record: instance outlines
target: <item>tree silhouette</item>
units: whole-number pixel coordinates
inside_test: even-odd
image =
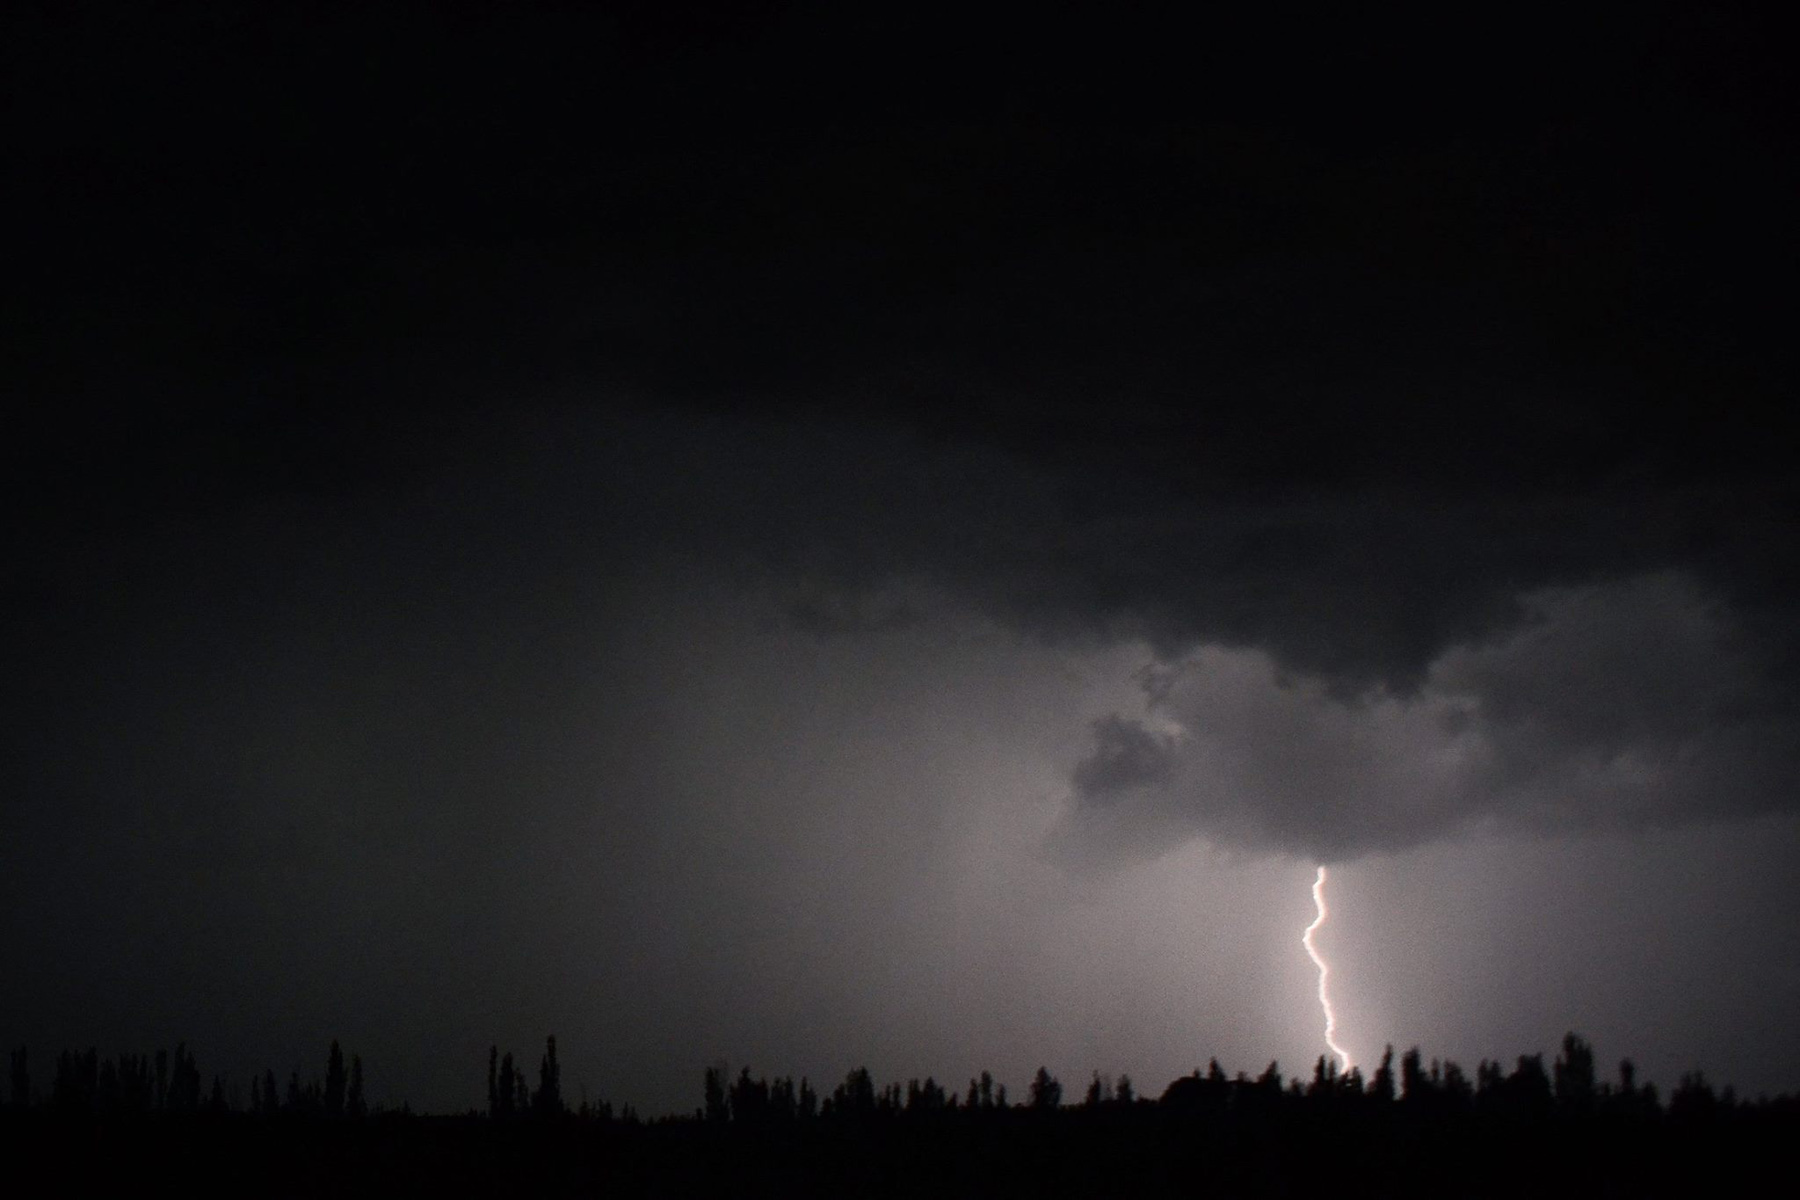
[[[1444,1061],[1440,1072],[1436,1072],[1437,1064],[1434,1059],[1434,1078],[1442,1107],[1448,1111],[1460,1112],[1472,1108],[1474,1092],[1473,1086],[1459,1065],[1452,1061]]]
[[[499,1116],[500,1094],[498,1088],[498,1050],[496,1045],[491,1045],[488,1061],[487,1080],[487,1112],[490,1117]]]
[[[367,1108],[364,1095],[364,1079],[362,1061],[359,1055],[352,1055],[346,1103],[346,1111],[351,1118],[361,1119],[367,1115]]]
[[[1557,1105],[1566,1111],[1585,1114],[1593,1108],[1596,1096],[1596,1084],[1593,1052],[1591,1046],[1571,1031],[1563,1038],[1562,1051],[1553,1064],[1553,1090]]]
[[[716,1124],[721,1124],[729,1120],[730,1112],[727,1084],[725,1082],[726,1069],[722,1064],[706,1068],[704,1090],[704,1115],[707,1120]]]
[[[97,1087],[97,1060],[95,1051],[91,1046],[84,1054],[64,1051],[59,1055],[52,1085],[52,1104],[55,1109],[67,1113],[91,1111]]]
[[[1409,1104],[1420,1105],[1427,1102],[1429,1087],[1426,1075],[1423,1070],[1420,1050],[1416,1045],[1404,1052],[1401,1062],[1401,1099]]]
[[[512,1117],[519,1108],[516,1102],[517,1092],[520,1086],[517,1082],[512,1053],[508,1052],[502,1056],[497,1085],[497,1101],[494,1113],[496,1117],[503,1119]]]
[[[1338,1082],[1337,1060],[1322,1054],[1317,1057],[1312,1083],[1308,1089],[1308,1095],[1317,1098],[1326,1098],[1337,1088]],[[1215,1059],[1212,1066],[1217,1070],[1217,1063]]]
[[[169,1072],[163,1106],[166,1111],[177,1113],[192,1113],[200,1110],[202,1102],[202,1079],[192,1053],[187,1050],[185,1043],[179,1043],[168,1063]],[[164,1061],[159,1051],[159,1074]]]
[[[553,1034],[547,1037],[545,1053],[540,1063],[538,1087],[532,1098],[532,1112],[541,1119],[562,1115],[564,1108],[561,1087],[561,1075],[556,1053],[556,1040]]]
[[[794,1083],[791,1078],[779,1078],[770,1083],[768,1104],[770,1120],[781,1122],[794,1120],[798,1107]]]
[[[27,1049],[22,1045],[9,1054],[9,1088],[12,1107],[22,1110],[28,1108],[31,1103],[30,1077],[28,1068]]]
[[[1706,1122],[1717,1116],[1721,1107],[1729,1107],[1714,1091],[1700,1070],[1684,1073],[1670,1097],[1668,1110],[1670,1117],[1683,1122]]]
[[[1396,1094],[1393,1067],[1394,1048],[1389,1044],[1385,1049],[1382,1059],[1372,1079],[1370,1094],[1376,1101],[1384,1103],[1394,1101]]]
[[[742,1123],[757,1123],[766,1119],[770,1105],[770,1091],[766,1082],[752,1078],[748,1067],[743,1067],[737,1081],[730,1087],[728,1099],[731,1119]]]
[[[1638,1085],[1635,1065],[1630,1058],[1621,1059],[1618,1070],[1619,1080],[1613,1095],[1608,1099],[1608,1106],[1614,1111],[1628,1117],[1639,1118],[1656,1115],[1659,1108],[1656,1090],[1653,1084]]]
[[[860,1117],[871,1115],[876,1111],[876,1094],[871,1075],[866,1068],[858,1067],[847,1073],[845,1080],[834,1089],[832,1099],[832,1111],[839,1116]]]
[[[336,1118],[344,1116],[347,1080],[344,1057],[339,1042],[334,1039],[330,1044],[324,1089],[324,1104],[326,1115]]]
[[[1536,1119],[1551,1110],[1554,1099],[1550,1075],[1545,1071],[1542,1054],[1519,1055],[1515,1069],[1505,1082],[1509,1110],[1515,1115]]]
[[[953,1102],[947,1091],[930,1076],[922,1082],[916,1079],[908,1081],[906,1091],[905,1112],[910,1115],[917,1116],[945,1111]]]

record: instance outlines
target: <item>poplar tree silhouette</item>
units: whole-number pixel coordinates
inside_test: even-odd
[[[326,1114],[335,1119],[344,1115],[346,1087],[347,1083],[344,1058],[339,1042],[334,1039],[330,1046],[325,1080],[324,1103]]]
[[[367,1108],[364,1096],[364,1080],[362,1063],[359,1055],[353,1055],[351,1061],[346,1107],[347,1113],[350,1117],[359,1119],[367,1115]]]
[[[490,1117],[499,1115],[498,1066],[499,1053],[496,1046],[491,1045],[488,1062],[487,1079],[487,1110]]]
[[[498,1081],[497,1102],[495,1116],[502,1118],[511,1118],[518,1109],[517,1095],[523,1084],[516,1079],[512,1053],[508,1052],[502,1057]]]
[[[1563,1038],[1562,1051],[1553,1063],[1553,1090],[1558,1107],[1571,1112],[1584,1113],[1593,1109],[1597,1092],[1595,1074],[1594,1056],[1591,1046],[1571,1031]]]
[[[1061,1105],[1063,1089],[1060,1083],[1041,1065],[1037,1071],[1029,1088],[1029,1105],[1032,1109],[1042,1111],[1054,1110]]]
[[[167,1111],[182,1113],[192,1113],[198,1111],[201,1105],[201,1077],[194,1056],[186,1048],[185,1043],[178,1043],[172,1060],[166,1103]]]
[[[1418,1046],[1410,1047],[1403,1055],[1401,1063],[1401,1099],[1407,1103],[1416,1105],[1425,1102],[1428,1087],[1422,1067],[1421,1055]]]
[[[549,1035],[547,1039],[546,1050],[540,1064],[538,1088],[532,1098],[532,1113],[541,1118],[559,1116],[564,1110],[560,1079],[560,1067],[557,1060],[555,1035]]]
[[[782,1122],[793,1120],[797,1112],[797,1105],[794,1081],[790,1078],[776,1078],[770,1085],[768,1103],[769,1115],[772,1120]]]
[[[730,1089],[728,1098],[733,1122],[754,1123],[763,1120],[768,1114],[771,1102],[769,1086],[764,1081],[752,1078],[748,1067],[744,1067]]]
[[[1393,1061],[1394,1053],[1393,1048],[1390,1044],[1385,1047],[1383,1056],[1373,1077],[1370,1093],[1375,1100],[1385,1103],[1393,1101],[1396,1095]]]
[[[706,1068],[704,1080],[704,1116],[709,1122],[722,1123],[728,1120],[730,1113],[727,1086],[725,1082],[726,1067],[721,1065]]]

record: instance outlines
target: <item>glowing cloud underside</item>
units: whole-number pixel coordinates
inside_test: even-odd
[[[1327,869],[1320,864],[1312,889],[1317,915],[1311,924],[1306,927],[1301,940],[1309,956],[1318,970],[1318,999],[1325,1018],[1324,1041],[1331,1051],[1340,1061],[1340,1070],[1347,1072],[1352,1066],[1350,1055],[1335,1041],[1336,1023],[1328,992],[1329,968],[1313,943],[1313,935],[1326,921],[1329,913],[1322,892],[1327,879]]]

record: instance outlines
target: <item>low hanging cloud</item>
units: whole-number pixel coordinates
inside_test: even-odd
[[[1338,861],[1489,827],[1538,833],[1685,824],[1788,808],[1796,796],[1800,674],[1781,499],[1756,469],[1699,481],[1679,473],[1584,488],[1466,464],[1469,484],[1414,479],[1404,487],[1318,480],[1265,494],[1251,486],[1253,446],[1210,443],[1202,475],[1172,460],[1131,472],[1109,461],[1098,425],[1087,457],[1024,451],[859,419],[821,423],[652,409],[555,444],[583,448],[540,479],[567,529],[589,527],[620,565],[650,555],[688,556],[701,587],[741,578],[787,600],[770,626],[850,640],[962,612],[1073,648],[1150,647],[1142,705],[1101,720],[1068,781],[1068,813],[1050,840],[1067,861],[1090,865],[1153,855],[1196,838],[1230,850]]]
[[[1658,573],[1594,585],[1540,589],[1521,598],[1523,620],[1501,634],[1447,649],[1431,662],[1421,687],[1403,696],[1382,688],[1348,698],[1319,678],[1285,672],[1265,650],[1205,647],[1145,675],[1146,716],[1110,716],[1095,723],[1093,751],[1072,771],[1070,806],[1051,840],[1059,854],[1086,863],[1148,856],[1197,837],[1229,850],[1341,861],[1482,827],[1538,832],[1676,825],[1765,811],[1793,802],[1800,761],[1790,736],[1792,717],[1732,614],[1680,573]]]

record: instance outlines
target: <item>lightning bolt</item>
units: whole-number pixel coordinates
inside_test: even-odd
[[[1329,968],[1314,944],[1313,935],[1325,922],[1329,914],[1324,898],[1323,889],[1327,879],[1326,867],[1320,864],[1311,890],[1318,915],[1306,928],[1301,939],[1309,957],[1318,969],[1318,999],[1325,1018],[1324,1039],[1329,1048],[1341,1061],[1341,1071],[1348,1072],[1352,1065],[1350,1055],[1335,1042],[1336,1022],[1328,992]]]

